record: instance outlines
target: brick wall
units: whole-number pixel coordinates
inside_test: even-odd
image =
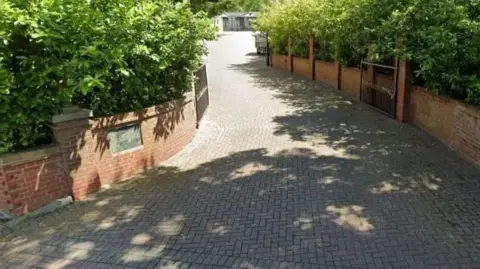
[[[339,68],[337,64],[332,62],[319,61],[315,61],[315,79],[332,86],[336,88],[338,88],[338,83],[339,73],[338,75]]]
[[[342,91],[345,91],[350,93],[358,97],[360,96],[360,86],[361,74],[361,70],[357,68],[341,68],[341,83],[340,87]]]
[[[293,57],[293,72],[299,74],[300,74],[308,78],[310,78],[312,77],[311,72],[312,74],[312,69],[310,65],[309,60],[308,58],[297,57]]]
[[[75,199],[82,199],[87,195],[96,191],[103,185],[119,180],[125,179],[146,169],[158,165],[179,151],[191,141],[196,130],[196,115],[192,93],[185,98],[148,108],[138,112],[128,113],[111,117],[95,118],[89,118],[87,113],[80,111],[66,112],[54,120],[55,145],[31,151],[0,156],[0,210],[16,215],[20,215],[38,208],[54,200],[73,194]],[[141,131],[142,145],[119,153],[111,153],[108,136],[110,130],[129,124],[139,124]]]
[[[58,140],[66,140],[60,143],[66,146],[63,150],[69,167],[71,181],[73,182],[73,194],[75,199],[82,199],[87,195],[98,190],[103,185],[127,178],[148,168],[158,165],[176,153],[192,139],[196,129],[196,118],[193,97],[189,97],[148,108],[138,112],[134,112],[108,117],[88,119],[84,118],[58,123],[55,127],[55,134]],[[107,134],[113,129],[131,124],[138,124],[141,131],[142,145],[138,147],[119,153],[111,153]]]
[[[455,109],[454,118],[454,124],[450,146],[465,158],[480,166],[480,108],[467,107],[463,104],[459,104]]]
[[[395,118],[401,122],[409,122],[425,130],[439,139],[466,159],[480,166],[480,108],[469,106],[455,100],[435,95],[420,87],[410,86],[412,72],[409,63],[404,60],[399,60],[397,78],[397,92],[395,108]],[[314,60],[314,41],[310,38],[309,45],[309,59],[293,57],[293,72],[325,83],[340,90],[348,92],[359,98],[361,87],[361,70],[357,68],[348,68],[340,67],[337,63]],[[374,72],[374,67],[370,65],[365,73],[364,79],[368,81],[375,79],[375,84],[388,88],[394,88],[394,77]],[[290,71],[290,56],[272,55],[272,67]],[[378,98],[391,98],[387,95],[377,95]],[[314,62],[315,68],[311,69]],[[381,104],[386,102],[377,102]]]
[[[420,87],[413,87],[411,93],[411,97],[409,113],[411,123],[425,130],[440,140],[448,146],[457,152],[466,159],[479,166],[480,166],[480,110],[478,107],[468,106],[458,101],[445,97],[435,95]]]
[[[287,55],[283,55],[273,54],[272,57],[272,67],[284,70],[290,72],[290,67],[289,58]]]
[[[410,106],[410,122],[413,124],[426,130],[431,134],[438,138],[442,141],[447,144],[451,136],[451,132],[453,127],[455,104],[446,99],[439,96],[435,96],[420,87],[413,87],[412,90]]]
[[[176,153],[192,139],[196,129],[196,120],[193,102],[191,99],[187,101],[176,101],[169,104],[147,109],[142,113],[129,113],[125,117],[120,119],[111,117],[90,120],[91,129],[87,133],[90,143],[96,147],[103,149],[94,151],[89,157],[93,162],[95,173],[99,178],[101,185],[107,184],[117,180],[127,178],[144,169],[158,165]],[[143,145],[129,152],[112,154],[108,149],[108,141],[107,139],[108,131],[114,128],[133,123],[140,123]]]
[[[62,157],[58,145],[16,154],[11,154],[3,156],[1,166],[3,171],[3,175],[0,179],[3,189],[3,198],[6,205],[1,209],[15,215],[20,215],[42,206],[54,200],[67,196],[70,190],[66,175],[63,169],[62,161]]]
[[[9,212],[11,208],[11,202],[6,180],[3,166],[0,166],[0,211]]]

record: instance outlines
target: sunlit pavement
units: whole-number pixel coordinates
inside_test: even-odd
[[[193,142],[163,166],[140,176],[136,179],[117,184],[89,199],[40,218],[24,222],[6,235],[0,246],[0,268],[293,268],[480,268],[480,172],[426,133],[407,124],[400,124],[339,92],[315,82],[266,67],[264,58],[256,56],[251,32],[225,33],[220,40],[210,44],[210,54],[207,60],[211,105]]]

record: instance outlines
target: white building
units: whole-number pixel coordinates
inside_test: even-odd
[[[249,31],[253,30],[252,25],[252,20],[256,18],[257,12],[226,12],[214,18],[214,23],[218,26],[220,30],[227,31]]]

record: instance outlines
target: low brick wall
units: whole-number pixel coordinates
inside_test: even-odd
[[[342,91],[345,91],[350,93],[358,97],[359,98],[360,97],[361,71],[360,69],[356,68],[341,68],[341,85],[340,87]]]
[[[336,88],[338,88],[338,73],[339,69],[337,64],[333,62],[317,61],[319,60],[315,61],[315,79],[322,82],[332,86]]]
[[[293,72],[299,74],[300,74],[308,78],[311,78],[312,76],[312,69],[310,65],[309,60],[308,58],[298,57],[293,57]]]
[[[389,112],[400,122],[409,122],[425,130],[442,141],[466,159],[480,166],[480,108],[467,105],[461,102],[448,98],[435,95],[420,87],[410,86],[411,66],[406,60],[399,60],[397,78],[374,71],[373,66],[369,66],[364,74],[364,79],[374,79],[376,85],[391,89],[396,88],[395,112],[389,103],[384,100],[376,101],[377,107]],[[350,68],[340,67],[337,63],[314,60],[314,42],[312,37],[309,41],[309,58],[292,57],[294,70],[290,70],[289,56],[273,55],[272,60],[272,67],[287,70],[322,82],[342,91],[348,92],[359,98],[361,89],[361,70],[357,68]],[[377,94],[376,98],[391,98],[386,94]],[[315,64],[314,76],[312,76],[312,67],[310,63]],[[289,48],[291,48],[291,39],[289,39]]]
[[[480,108],[466,105],[461,102],[445,97],[432,94],[422,87],[413,86],[411,94],[411,98],[409,114],[411,123],[425,130],[440,140],[468,160],[480,167]]]
[[[283,55],[273,54],[272,57],[272,67],[284,70],[289,72],[291,71],[290,68],[289,58],[287,55]]]
[[[54,200],[67,196],[70,192],[70,187],[67,180],[66,174],[63,168],[63,163],[60,148],[57,144],[52,146],[15,154],[11,154],[3,155],[0,160],[0,210],[15,215],[20,215],[40,207]]]
[[[10,212],[11,208],[11,200],[5,176],[3,167],[0,167],[0,211]]]
[[[82,199],[87,195],[98,190],[102,185],[127,178],[146,169],[157,165],[176,153],[192,139],[196,129],[196,119],[193,96],[189,94],[187,98],[166,103],[161,105],[148,108],[141,111],[128,113],[111,117],[87,119],[77,119],[56,124],[55,129],[56,136],[61,145],[67,145],[63,152],[76,154],[72,157],[63,156],[70,159],[70,176],[73,183],[73,194],[75,199]],[[110,130],[129,125],[135,125],[139,127],[142,141],[141,146],[117,153],[111,152],[108,135]],[[74,125],[81,128],[70,128]]]
[[[196,132],[196,117],[193,95],[189,93],[187,97],[135,112],[127,113],[110,117],[90,118],[84,110],[68,112],[55,117],[53,128],[57,144],[37,150],[0,156],[0,210],[16,215],[20,215],[38,208],[56,199],[72,194],[75,199],[82,199],[87,195],[96,191],[103,185],[119,180],[125,179],[146,169],[158,165],[179,151],[190,142]],[[112,130],[132,125],[138,126],[140,141],[140,145],[118,152],[113,152],[109,134]]]

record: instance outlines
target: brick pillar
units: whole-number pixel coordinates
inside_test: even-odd
[[[85,198],[89,194],[96,191],[100,188],[100,183],[98,175],[96,172],[95,166],[92,162],[92,156],[95,150],[95,145],[93,145],[93,140],[89,131],[89,117],[92,111],[73,107],[63,109],[63,114],[55,115],[52,119],[55,138],[61,149],[62,156],[65,173],[69,178],[70,183],[73,196],[76,200]]]
[[[368,83],[375,84],[375,66],[371,65],[367,65],[367,75],[365,79],[366,79]],[[372,45],[369,45],[368,48],[367,61],[371,63],[373,62],[373,52]]]
[[[315,44],[314,37],[311,37],[309,41],[309,61],[311,73],[311,79],[314,80],[315,80],[315,53],[314,48]]]
[[[293,60],[292,45],[292,41],[290,37],[288,39],[287,51],[288,49],[288,70],[293,73]]]
[[[336,63],[337,77],[337,81],[336,86],[337,90],[341,90],[341,83],[342,69],[341,65],[337,62]]]
[[[2,212],[5,214],[10,213],[12,208],[12,204],[7,182],[6,174],[5,174],[2,162],[0,159],[0,220],[2,217]]]
[[[396,113],[396,119],[401,122],[409,122],[409,115],[408,115],[410,103],[411,87],[410,83],[411,69],[409,63],[405,60],[400,60],[396,59],[398,69],[397,70],[397,90]]]

